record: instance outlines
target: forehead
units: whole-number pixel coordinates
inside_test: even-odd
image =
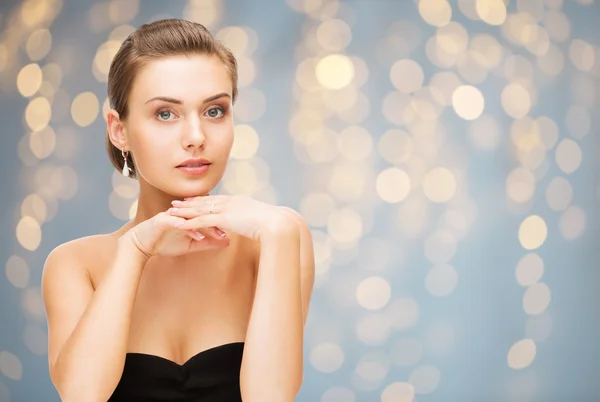
[[[225,66],[216,56],[195,55],[187,56],[173,56],[150,60],[137,72],[130,95],[132,100],[144,101],[155,96],[167,96],[191,102],[216,94],[224,92],[232,94],[231,80]]]

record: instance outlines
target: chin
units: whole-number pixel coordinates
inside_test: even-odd
[[[207,195],[215,188],[218,183],[213,177],[207,176],[192,178],[173,177],[171,174],[160,178],[160,180],[151,181],[145,180],[149,184],[155,188],[175,198],[180,199],[197,196]]]
[[[173,186],[174,183],[171,184],[172,190],[171,194],[181,198],[191,197],[204,195],[208,195],[212,189],[215,187],[211,185],[204,180],[193,183],[185,183],[181,185],[177,186]]]

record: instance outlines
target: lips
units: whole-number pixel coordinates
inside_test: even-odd
[[[176,167],[201,167],[205,165],[210,165],[210,162],[205,159],[198,158],[194,159],[190,159],[183,162],[179,165]]]
[[[204,166],[209,164],[206,163],[204,164],[188,164],[180,165],[177,167],[199,167]]]

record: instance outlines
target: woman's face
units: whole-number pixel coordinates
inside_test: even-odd
[[[138,177],[158,189],[177,197],[195,196],[209,193],[222,178],[233,142],[234,133],[231,80],[224,65],[218,58],[200,55],[161,58],[147,63],[136,76],[128,101],[129,114],[123,123],[130,150],[134,157]]]

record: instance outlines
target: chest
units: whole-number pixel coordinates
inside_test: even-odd
[[[146,267],[139,284],[133,310],[134,319],[150,317],[161,317],[172,323],[187,321],[191,323],[213,318],[214,315],[244,315],[251,304],[254,291],[254,269],[251,259],[242,254],[231,254],[203,260],[188,260],[183,262],[164,260],[158,260]]]
[[[169,258],[162,259],[154,258],[148,261],[139,283],[133,305],[130,326],[130,350],[148,351],[167,356],[186,356],[215,344],[219,344],[226,340],[239,340],[244,339],[254,297],[255,283],[255,259],[251,251],[234,243],[230,249],[177,259]],[[96,270],[94,283],[102,280],[102,272]]]

